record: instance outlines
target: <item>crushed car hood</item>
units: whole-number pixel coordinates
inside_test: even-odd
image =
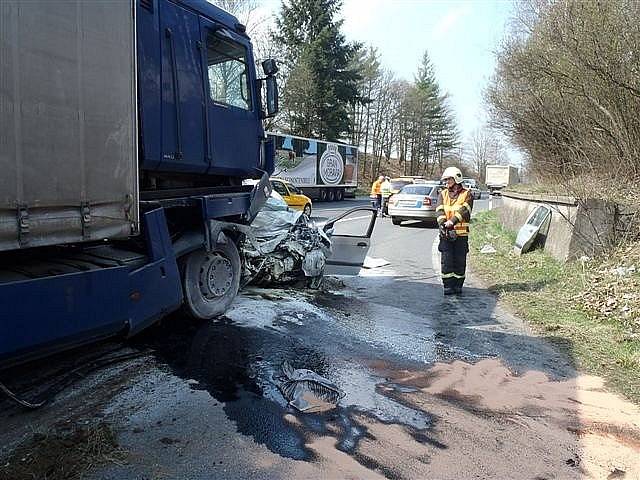
[[[301,212],[290,210],[277,193],[273,192],[263,208],[257,215],[251,225],[251,233],[243,243],[241,250],[245,259],[243,277],[243,284],[269,285],[288,284],[302,281],[313,287],[319,286],[323,273],[326,260],[331,254],[331,241],[327,234],[305,215]]]

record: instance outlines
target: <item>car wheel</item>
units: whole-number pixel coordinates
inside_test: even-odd
[[[303,213],[306,215],[310,217],[311,215],[311,210],[312,212],[311,205],[309,204],[307,204],[304,206]]]
[[[391,217],[393,225],[401,225],[402,219],[398,217],[393,217],[393,216]]]
[[[335,199],[335,192],[332,188],[328,193],[328,200],[329,202],[333,202]]]
[[[236,296],[239,288],[241,269],[241,263],[237,247],[231,240],[227,239],[226,243],[218,244],[213,251],[207,252],[203,249],[193,252],[186,257],[183,268],[183,283],[185,308],[190,315],[198,319],[209,319],[217,316],[225,312]]]

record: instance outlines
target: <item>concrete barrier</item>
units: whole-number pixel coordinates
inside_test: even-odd
[[[612,203],[594,199],[585,201],[578,201],[575,197],[565,196],[503,192],[501,205],[496,208],[499,220],[507,229],[517,232],[524,223],[531,211],[541,204],[549,206],[552,211],[548,235],[543,248],[560,261],[565,261],[575,259],[583,255],[592,256],[596,255],[611,247],[615,243],[616,207]]]

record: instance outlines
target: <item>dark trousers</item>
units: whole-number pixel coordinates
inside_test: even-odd
[[[466,262],[467,254],[469,249],[468,244],[468,236],[457,237],[454,241],[447,240],[441,237],[438,249],[441,253],[441,269],[443,284],[444,288],[448,288],[455,289],[462,288],[464,282],[466,269]]]
[[[382,196],[381,194],[377,194],[375,197],[375,199],[372,199],[372,204],[373,208],[380,210],[382,206]]]

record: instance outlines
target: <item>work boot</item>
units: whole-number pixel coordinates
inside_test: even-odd
[[[445,296],[454,294],[455,292],[453,288],[445,287],[444,288],[443,293]]]

